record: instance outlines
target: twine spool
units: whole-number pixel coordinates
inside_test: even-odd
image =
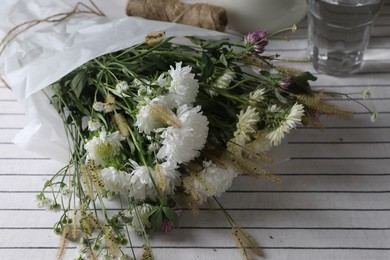
[[[219,31],[224,31],[228,21],[227,14],[224,8],[221,7],[203,3],[190,4],[182,3],[177,0],[129,0],[127,5],[126,12],[128,16],[137,16],[152,20],[156,20],[179,23]]]

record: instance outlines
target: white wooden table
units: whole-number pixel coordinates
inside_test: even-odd
[[[318,76],[315,87],[344,92],[360,92],[367,88],[372,92],[370,100],[360,100],[379,113],[379,117],[375,123],[370,122],[370,115],[352,103],[336,101],[342,105],[358,110],[353,119],[348,121],[331,118],[323,118],[325,127],[321,130],[301,127],[289,136],[290,160],[274,165],[273,169],[284,179],[284,185],[277,186],[262,179],[254,180],[247,176],[239,176],[230,190],[220,200],[235,219],[259,242],[265,253],[267,259],[319,260],[323,259],[380,260],[390,259],[390,1],[387,0],[384,9],[376,23],[362,72],[352,77],[340,78],[316,74],[310,64],[298,65]],[[52,224],[58,219],[56,214],[37,208],[34,198],[44,183],[62,164],[25,151],[12,143],[13,137],[27,124],[28,119],[11,91],[2,86],[0,90],[0,260],[37,259],[55,259],[59,240],[52,230]],[[218,259],[231,260],[240,259],[240,254],[231,235],[230,227],[220,211],[209,212],[203,209],[199,217],[193,217],[190,212],[185,212],[181,229],[168,235],[156,234],[150,239],[157,259]],[[270,53],[276,52],[286,57],[306,57],[306,25],[303,20],[297,33],[291,36],[289,41],[272,41],[267,48]],[[71,259],[75,245],[70,243],[66,259]]]

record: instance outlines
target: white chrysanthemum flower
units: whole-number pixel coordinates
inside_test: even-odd
[[[92,132],[99,130],[102,126],[102,125],[98,120],[94,119],[90,119],[89,121],[88,119],[88,130]]]
[[[121,93],[124,92],[128,91],[129,89],[128,83],[125,81],[118,81],[115,87],[117,92]]]
[[[277,113],[282,111],[282,109],[280,107],[275,104],[273,105],[269,107],[268,106],[268,111],[269,111],[273,113]]]
[[[126,192],[129,190],[130,184],[130,174],[124,171],[117,170],[117,169],[113,167],[110,167],[100,170],[100,175],[106,190],[118,193],[121,192]]]
[[[259,114],[256,110],[256,108],[251,107],[247,107],[246,110],[241,110],[239,115],[238,116],[238,121],[236,125],[237,129],[234,133],[234,137],[241,136],[245,138],[245,142],[247,142],[251,140],[251,135],[257,132],[257,125],[260,120],[260,118]]]
[[[234,132],[234,136],[227,144],[227,149],[231,152],[236,155],[241,155],[242,150],[246,143],[250,141],[253,134],[255,134],[257,130],[257,125],[260,119],[259,113],[257,112],[255,108],[248,106],[245,110],[241,110],[239,115],[237,115],[238,119],[236,126],[236,131]]]
[[[100,133],[99,137],[94,136],[92,139],[87,142],[84,147],[88,153],[88,158],[94,160],[96,165],[105,165],[104,161],[117,155],[118,155],[122,146],[120,142],[126,139],[117,131],[113,133],[108,133],[103,129]]]
[[[131,174],[130,181],[131,185],[129,189],[129,196],[141,201],[142,201],[148,198],[153,200],[156,196],[156,192],[150,174],[154,179],[154,173],[152,167],[142,166],[138,165],[135,161],[129,160],[131,163],[134,169]]]
[[[166,105],[167,101],[166,97],[157,97],[152,100],[145,106],[141,106],[137,115],[136,116],[136,120],[135,124],[138,128],[140,133],[144,133],[149,135],[152,130],[168,125],[177,125],[177,120],[176,116],[172,111],[168,105]]]
[[[152,104],[150,103],[149,105],[143,106],[140,107],[138,112],[136,116],[136,121],[134,125],[138,128],[140,133],[144,133],[150,135],[151,131],[164,125],[159,121],[154,118],[151,113],[151,108]]]
[[[262,102],[264,99],[265,90],[264,88],[260,88],[258,89],[257,89],[249,94],[250,103],[253,104],[251,103],[255,103]]]
[[[98,112],[102,112],[105,111],[105,104],[102,102],[95,102],[93,105],[93,109]]]
[[[228,88],[230,84],[234,78],[235,76],[235,72],[231,70],[227,69],[222,76],[218,78],[216,82],[215,81],[215,86],[218,88],[224,89]]]
[[[226,165],[226,168],[222,168],[218,167],[210,161],[204,161],[203,164],[204,170],[197,174],[198,178],[202,179],[206,186],[200,182],[196,181],[196,178],[194,178],[194,185],[203,197],[203,201],[206,201],[208,197],[213,196],[220,196],[227,190],[231,187],[233,179],[237,176],[237,172],[230,166]]]
[[[291,129],[295,128],[298,123],[300,123],[302,118],[304,114],[304,106],[301,104],[295,103],[292,108],[291,108],[289,113],[285,118],[280,124],[279,127],[268,133],[266,136],[270,141],[272,145],[277,146],[279,145],[284,137],[285,133],[289,133]]]
[[[182,62],[176,63],[176,68],[170,67],[172,68],[168,71],[172,79],[171,86],[169,90],[170,96],[172,96],[174,100],[176,104],[175,108],[185,104],[190,105],[195,102],[199,87],[198,81],[194,78],[195,74],[191,73],[191,67],[187,66],[182,68]]]
[[[162,87],[167,83],[167,79],[166,79],[164,74],[161,74],[154,83],[155,84],[156,84],[161,87]]]
[[[180,127],[175,127],[171,126],[163,130],[161,137],[164,139],[161,147],[157,154],[157,158],[167,161],[172,164],[179,164],[185,162],[189,162],[199,155],[200,151],[204,146],[206,142],[208,134],[208,121],[206,116],[202,115],[201,108],[200,106],[192,108],[184,104],[177,109],[177,116],[181,125]]]

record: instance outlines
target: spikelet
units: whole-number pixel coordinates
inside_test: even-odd
[[[200,175],[192,173],[191,174],[192,176],[195,181],[199,183],[206,192],[211,196],[215,196],[216,194],[216,192],[214,188],[207,183],[206,184],[205,180],[198,176]]]
[[[285,66],[276,66],[275,69],[280,72],[286,74],[294,76],[298,76],[304,73],[302,72],[304,71],[296,69],[291,67]]]
[[[256,67],[259,71],[266,70],[268,70],[273,66],[264,59],[256,55],[244,55],[242,58],[243,62],[247,65]]]
[[[156,45],[160,43],[163,39],[164,35],[165,37],[165,32],[163,31],[158,31],[148,34],[145,38],[145,42],[149,45]]]
[[[175,114],[167,107],[157,102],[154,102],[151,106],[150,111],[153,117],[157,120],[167,125],[171,126],[175,128],[181,128],[181,123]]]
[[[282,182],[281,178],[277,176],[268,170],[264,168],[250,160],[230,154],[231,153],[225,152],[225,156],[230,159],[231,163],[238,169],[240,169],[240,172],[246,172],[250,175],[254,177],[258,177],[261,176],[265,177],[271,181],[276,184],[281,184]]]
[[[191,209],[192,212],[194,216],[198,216],[200,213],[199,208],[197,203],[190,195],[186,194],[184,194],[182,198],[183,202],[183,206],[184,205]]]
[[[104,108],[106,113],[107,112],[111,112],[115,110],[115,105],[116,101],[114,96],[112,94],[108,94],[105,99]]]
[[[156,164],[154,168],[154,172],[156,175],[157,188],[162,192],[165,193],[167,190],[167,181],[166,177],[164,173],[161,169],[161,166],[158,164]]]
[[[128,128],[128,124],[125,118],[122,114],[115,113],[113,117],[114,121],[118,128],[118,130],[122,136],[127,137],[131,136],[130,135]]]
[[[194,178],[192,175],[188,175],[188,176],[183,177],[182,182],[183,180],[183,187],[186,193],[191,197],[191,201],[197,203],[195,204],[199,205],[203,203],[203,198],[201,194],[198,189],[194,186]]]
[[[251,159],[258,159],[264,162],[268,163],[272,163],[273,161],[273,160],[267,153],[263,152],[257,152],[253,150],[248,146],[244,147],[243,148],[243,155]]]
[[[87,206],[86,208],[85,206],[81,208],[81,218],[79,224],[80,222],[80,230],[84,233],[90,235],[91,235],[94,229],[99,226],[99,225],[93,214],[88,210],[87,212]]]
[[[82,165],[80,168],[80,177],[82,181],[87,189],[87,193],[89,198],[92,200],[93,200],[94,196],[94,194],[92,186],[92,179],[91,179],[89,174],[88,174],[86,166]]]
[[[96,170],[95,164],[94,160],[88,160],[87,165],[87,171],[92,180],[93,183],[96,190],[100,196],[104,196],[105,192],[105,190],[103,182],[100,176]]]
[[[252,259],[249,253],[248,249],[249,249],[255,254],[258,256],[263,256],[263,254],[258,245],[256,241],[244,230],[241,227],[237,226],[233,226],[232,229],[232,235],[241,251],[242,254],[246,260],[248,260]]]
[[[154,260],[153,254],[151,249],[149,245],[144,244],[143,247],[143,249],[142,260]]]
[[[105,224],[102,229],[103,237],[107,243],[108,249],[112,258],[116,258],[119,257],[120,248],[119,247],[116,237],[114,236],[114,232],[112,228],[109,224]]]
[[[56,259],[59,260],[63,259],[63,258],[65,251],[66,245],[68,241],[68,238],[70,230],[69,225],[65,225],[62,231],[61,239],[60,241],[60,245],[57,254]]]
[[[317,110],[328,115],[332,115],[347,119],[352,117],[353,116],[353,112],[352,111],[340,108],[335,105],[324,102],[316,96],[313,97],[308,95],[298,95],[297,97],[297,101],[309,107]]]
[[[79,234],[79,228],[77,222],[77,210],[74,210],[73,215],[72,223],[71,228],[71,238],[72,240],[76,240],[78,238]]]

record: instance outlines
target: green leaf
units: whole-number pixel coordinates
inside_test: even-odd
[[[202,48],[207,49],[214,49],[219,48],[224,45],[229,43],[228,39],[223,39],[219,40],[208,40],[203,43]]]
[[[208,53],[203,52],[202,55],[202,78],[207,78],[211,76],[214,72],[214,64],[210,58],[207,54]]]
[[[71,89],[72,89],[75,94],[77,98],[79,98],[86,84],[87,80],[88,79],[86,70],[82,70],[75,75],[70,84]]]
[[[165,216],[173,223],[175,227],[178,227],[179,223],[178,217],[176,213],[172,208],[168,207],[162,207],[162,209],[164,213]]]
[[[275,95],[281,103],[287,104],[288,102],[286,98],[281,95],[279,90],[280,89],[276,88],[274,90]]]
[[[228,67],[228,62],[224,54],[221,54],[219,60],[225,67]]]
[[[153,211],[150,217],[150,222],[153,228],[156,230],[160,229],[162,225],[163,217],[163,212],[161,207],[159,207],[154,210]]]

